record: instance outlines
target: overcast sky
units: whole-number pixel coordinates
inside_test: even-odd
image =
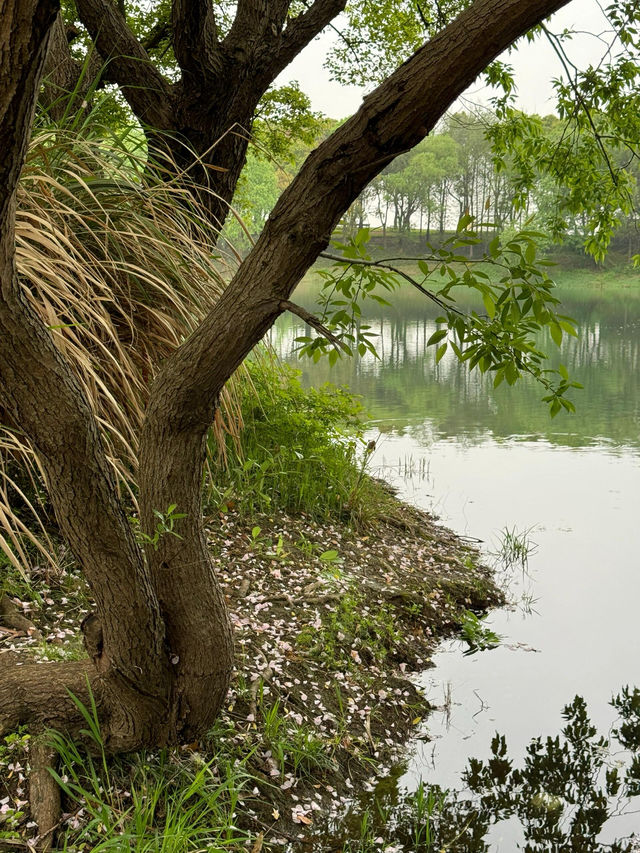
[[[296,79],[311,99],[313,108],[333,118],[341,118],[351,114],[358,108],[364,92],[360,87],[344,86],[330,81],[328,72],[323,68],[323,61],[336,34],[330,32],[319,37],[290,65],[279,79],[280,84]],[[515,67],[518,92],[518,105],[527,112],[550,113],[553,109],[551,80],[563,74],[560,64],[547,40],[540,39],[534,44],[522,43],[517,50],[501,57]],[[574,0],[552,17],[550,27],[555,33],[567,28],[581,31],[585,35],[577,35],[565,48],[572,61],[579,67],[598,62],[605,50],[603,42],[595,36],[606,29],[607,23],[596,0]],[[464,96],[475,103],[487,104],[490,92],[475,84]]]

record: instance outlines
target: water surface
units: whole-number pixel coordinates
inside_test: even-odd
[[[562,725],[561,710],[577,693],[586,699],[592,719],[605,733],[614,717],[608,701],[624,684],[640,684],[638,645],[640,573],[640,289],[595,290],[588,287],[561,292],[566,312],[578,320],[581,338],[566,340],[553,362],[561,360],[585,388],[573,396],[579,413],[550,420],[539,388],[527,382],[493,391],[490,380],[446,358],[437,366],[425,343],[436,327],[431,307],[407,293],[394,300],[394,308],[367,318],[377,332],[380,358],[344,360],[335,367],[298,361],[292,353],[292,341],[303,329],[297,318],[284,318],[271,337],[282,356],[302,369],[306,382],[346,384],[361,396],[370,415],[369,437],[378,440],[372,464],[408,500],[435,513],[457,532],[481,540],[485,554],[497,550],[503,528],[526,531],[537,548],[530,554],[526,576],[516,569],[512,593],[518,604],[490,614],[490,627],[505,639],[498,649],[465,657],[460,641],[444,644],[420,680],[430,700],[444,708],[426,723],[431,741],[419,744],[403,782],[411,787],[420,779],[455,789],[470,755],[486,759],[494,732],[505,733],[512,756],[520,755],[533,736],[558,733]],[[522,837],[511,820],[494,832],[491,850],[514,850]],[[617,819],[610,832],[625,834],[640,826],[638,815]]]

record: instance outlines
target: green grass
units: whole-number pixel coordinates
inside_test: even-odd
[[[88,708],[75,700],[88,725],[83,733],[89,749],[57,732],[49,732],[48,737],[59,756],[59,766],[52,774],[65,795],[64,809],[72,815],[58,836],[58,850],[127,851],[131,853],[188,853],[207,850],[211,853],[244,849],[250,840],[250,835],[236,826],[235,818],[238,807],[252,778],[242,761],[220,749],[206,760],[198,753],[164,749],[154,753],[108,758],[100,732],[95,704]]]
[[[381,664],[401,638],[396,627],[395,609],[391,604],[372,606],[366,606],[366,597],[354,586],[341,593],[332,608],[322,613],[322,624],[319,628],[311,626],[302,630],[297,638],[297,646],[311,657],[320,660],[330,669],[343,669],[350,660],[345,661],[344,649],[352,648],[351,656],[354,662],[358,663],[356,655],[367,663]]]
[[[317,780],[321,778],[323,769],[329,769],[332,765],[331,757],[327,751],[327,743],[310,728],[284,716],[278,699],[270,707],[265,704],[264,697],[260,697],[259,710],[262,721],[262,736],[264,744],[269,748],[282,778],[289,772],[297,779]]]
[[[226,460],[222,458],[209,483],[208,498],[211,507],[223,510],[234,508],[249,516],[278,509],[319,518],[335,517],[355,521],[363,520],[383,498],[382,489],[365,475],[366,445],[362,437],[362,405],[348,390],[328,385],[321,388],[303,388],[297,371],[264,357],[247,363],[248,377],[242,386],[241,408],[244,425],[239,441],[229,435],[226,444]]]

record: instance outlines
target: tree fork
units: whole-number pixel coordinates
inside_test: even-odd
[[[0,180],[0,374],[4,404],[41,453],[58,519],[97,596],[100,625],[95,640],[88,643],[96,665],[95,692],[108,709],[109,746],[119,750],[201,734],[212,720],[224,698],[232,664],[231,634],[225,604],[213,572],[202,523],[200,488],[205,438],[224,383],[275,321],[298,282],[329,241],[336,222],[365,185],[396,155],[413,146],[429,132],[453,100],[502,49],[568,0],[478,0],[367,97],[359,111],[312,154],[276,206],[251,253],[199,329],[167,360],[153,385],[141,438],[139,487],[143,527],[149,529],[154,510],[164,511],[173,502],[186,516],[177,527],[182,538],[164,536],[145,566],[117,499],[93,418],[70,372],[43,326],[30,314],[20,294],[13,263],[13,226],[16,182],[24,157],[49,30],[58,9],[55,0],[7,0],[0,28],[0,72],[4,90],[0,95],[0,139],[4,154]],[[16,668],[3,677],[0,689],[1,725],[7,727],[32,718],[45,723],[54,712],[42,706],[57,700],[86,673],[86,663]],[[19,688],[26,675],[37,689]],[[62,703],[65,718],[74,712]],[[65,439],[72,437],[71,454]]]
[[[229,665],[230,644],[225,611],[206,550],[201,523],[200,489],[205,439],[224,383],[274,323],[302,276],[325,247],[338,220],[364,187],[394,157],[422,139],[461,92],[500,51],[546,15],[565,4],[568,0],[480,0],[411,58],[365,100],[359,111],[312,153],[276,205],[258,241],[204,322],[164,364],[152,386],[140,443],[139,482],[143,525],[152,530],[153,512],[174,503],[188,516],[177,525],[183,541],[164,537],[157,552],[148,555],[167,629],[167,639],[178,670],[181,717],[176,723],[179,732],[192,732],[201,725],[202,701],[210,684],[217,692]],[[204,671],[198,649],[189,647],[186,630],[212,654]],[[203,620],[203,609],[223,623],[212,627]]]
[[[51,336],[23,298],[15,269],[15,205],[17,182],[26,152],[49,39],[58,9],[57,0],[6,0],[0,20],[0,144],[4,153],[0,166],[0,393],[6,414],[28,435],[40,457],[58,522],[95,595],[104,642],[93,658],[96,691],[107,705],[107,739],[113,749],[129,749],[166,740],[167,702],[172,676],[164,645],[164,627],[149,574],[117,496],[94,416],[71,370],[55,346]],[[65,682],[78,689],[78,672],[86,673],[87,663],[77,666],[63,664],[32,668],[20,667],[3,675],[0,697],[2,726],[27,721],[42,726],[58,720],[63,711],[50,707],[52,702],[69,712]]]

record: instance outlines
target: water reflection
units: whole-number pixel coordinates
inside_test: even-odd
[[[325,362],[315,365],[296,359],[293,339],[304,329],[296,317],[284,316],[272,334],[272,341],[280,355],[300,368],[306,378],[316,384],[327,381],[348,385],[354,393],[362,395],[373,419],[383,432],[402,430],[411,433],[427,418],[439,437],[466,435],[469,439],[481,440],[489,431],[495,438],[537,434],[558,445],[579,446],[595,444],[604,436],[618,444],[636,445],[640,444],[640,294],[635,290],[617,291],[613,294],[594,293],[586,288],[561,293],[564,311],[579,320],[580,339],[566,339],[560,354],[545,334],[540,341],[543,350],[552,354],[552,364],[564,362],[573,377],[585,385],[584,392],[574,392],[579,414],[550,421],[546,407],[539,402],[543,392],[532,382],[525,381],[512,388],[504,386],[494,391],[491,377],[469,372],[449,354],[436,366],[433,349],[425,346],[435,327],[435,315],[428,303],[416,299],[411,292],[401,292],[394,300],[393,309],[381,309],[366,318],[378,335],[379,361],[370,357],[343,360],[332,369]]]
[[[521,850],[527,853],[629,853],[638,849],[638,837],[624,828],[639,807],[640,783],[640,691],[624,689],[612,702],[620,718],[608,735],[599,734],[589,718],[586,703],[579,695],[563,710],[564,726],[559,736],[532,739],[521,762],[509,755],[506,738],[496,734],[492,741],[490,756],[485,760],[470,758],[462,781],[464,787],[457,791],[422,784],[412,793],[401,792],[395,779],[384,779],[374,794],[354,807],[332,839],[327,838],[319,849],[358,853],[373,851],[424,853],[483,853],[490,850]],[[505,847],[500,843],[505,834],[509,840]]]
[[[409,292],[396,302],[395,311],[367,318],[378,329],[381,359],[344,360],[330,371],[326,363],[299,362],[289,347],[301,328],[285,317],[272,338],[280,354],[303,370],[309,384],[344,383],[361,396],[375,421],[369,439],[386,432],[372,461],[405,499],[440,515],[454,529],[490,544],[502,527],[536,528],[537,552],[531,562],[536,610],[527,617],[505,609],[491,614],[492,628],[507,641],[495,651],[464,658],[457,643],[443,646],[421,680],[429,698],[438,702],[444,686],[452,686],[451,726],[439,723],[436,713],[427,722],[432,741],[378,790],[375,802],[362,803],[332,844],[317,849],[352,853],[441,851],[617,851],[640,850],[624,838],[640,826],[631,775],[619,769],[620,788],[614,796],[607,775],[616,769],[618,737],[605,746],[575,717],[575,744],[568,731],[555,742],[539,741],[533,753],[527,747],[533,734],[559,730],[558,710],[569,695],[584,695],[599,729],[607,731],[612,716],[605,700],[637,667],[637,602],[640,589],[640,527],[636,520],[640,482],[640,290],[593,292],[586,288],[561,294],[565,312],[578,320],[582,337],[568,340],[557,357],[586,388],[575,395],[579,413],[550,420],[538,387],[524,383],[494,392],[489,379],[445,359],[438,367],[425,344],[436,325],[427,305]],[[497,753],[487,749],[494,731],[504,732],[515,759],[501,754],[502,740],[494,741]],[[415,798],[397,793],[404,786],[415,788],[419,777],[428,780]],[[470,788],[456,794],[466,765]],[[417,820],[416,809],[426,809],[431,815],[429,822]],[[431,836],[428,842],[418,834],[427,825]],[[480,756],[479,764],[467,763],[469,755]]]

